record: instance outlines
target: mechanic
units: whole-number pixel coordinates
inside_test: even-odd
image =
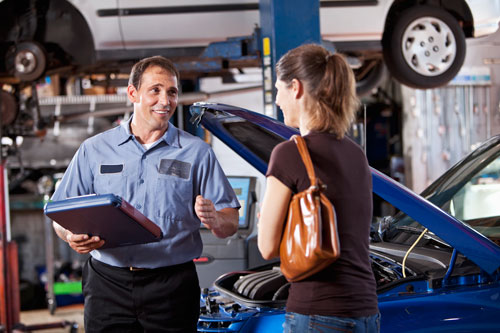
[[[338,260],[321,271],[303,280],[291,283],[286,308],[284,332],[378,332],[380,320],[377,301],[376,285],[369,258],[369,235],[372,216],[372,187],[371,174],[365,154],[359,146],[345,135],[354,120],[359,103],[356,97],[354,75],[346,61],[341,55],[331,53],[321,46],[313,44],[306,44],[289,51],[276,64],[277,84],[276,104],[282,109],[285,124],[299,129],[307,144],[317,177],[327,186],[325,194],[335,207],[341,255]],[[310,181],[294,140],[276,145],[272,152],[268,169],[266,190],[261,210],[258,231],[258,248],[265,259],[279,256],[280,240],[292,195],[310,187]]]
[[[175,112],[178,100],[179,74],[171,61],[161,56],[142,59],[132,67],[126,94],[135,107],[132,117],[121,125],[85,140],[73,158],[51,200],[60,200],[75,196],[112,193],[122,197],[151,220],[161,227],[164,237],[159,242],[106,249],[99,249],[105,243],[99,237],[73,233],[54,222],[53,226],[58,236],[69,244],[72,249],[81,254],[91,253],[84,266],[82,281],[84,299],[84,323],[86,332],[132,332],[155,331],[195,332],[199,313],[200,288],[193,259],[199,257],[202,251],[200,221],[219,238],[227,237],[237,232],[239,202],[210,147],[200,139],[176,128],[169,120]]]

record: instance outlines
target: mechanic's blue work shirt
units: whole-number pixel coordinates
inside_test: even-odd
[[[159,242],[92,251],[91,255],[96,259],[107,264],[120,267],[129,267],[154,268],[187,262],[200,256],[202,251],[202,243],[199,230],[201,224],[193,209],[196,196],[200,194],[213,202],[216,210],[227,208],[240,208],[239,202],[234,192],[209,145],[198,138],[178,129],[170,123],[166,132],[162,138],[147,150],[138,142],[130,130],[131,118],[119,126],[85,140],[73,158],[51,200],[61,200],[70,197],[91,194],[114,194],[122,197],[151,220],[161,227],[164,238]]]

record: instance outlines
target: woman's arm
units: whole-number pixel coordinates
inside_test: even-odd
[[[270,259],[279,256],[279,247],[285,219],[287,215],[289,203],[292,193],[290,189],[279,180],[273,176],[268,176],[266,184],[266,190],[261,208],[258,229],[258,247],[264,259]]]

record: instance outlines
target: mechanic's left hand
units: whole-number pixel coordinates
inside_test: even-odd
[[[203,198],[203,196],[199,195],[196,198],[194,209],[195,207],[195,212],[198,217],[205,226],[209,229],[211,229],[216,226],[217,220],[217,214],[213,203],[211,200]]]

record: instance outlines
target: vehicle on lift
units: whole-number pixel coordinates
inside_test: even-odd
[[[213,71],[212,63],[199,63],[199,58],[210,43],[225,41],[229,37],[249,37],[231,41],[222,53],[207,55],[224,58],[220,63],[223,68],[255,65],[255,55],[261,43],[253,28],[259,24],[259,0],[234,0],[234,2],[215,0],[201,2],[196,0],[171,1],[155,0],[86,1],[68,0],[5,0],[0,2],[0,57],[6,61],[0,66],[1,80],[6,81],[6,77],[14,77],[22,81],[31,81],[56,70],[112,71],[127,61],[134,61],[145,56],[160,54],[185,62],[187,71]],[[454,77],[463,63],[466,50],[465,38],[491,34],[497,30],[500,17],[500,2],[485,0],[363,0],[343,1],[321,0],[320,25],[322,38],[332,42],[337,49],[359,59],[354,66],[365,91],[378,82],[383,72],[382,51],[385,62],[393,76],[404,84],[419,88],[429,88],[443,85]],[[230,53],[239,48],[237,54]]]
[[[500,330],[498,295],[500,291],[500,153],[500,134],[480,146],[429,186],[421,196],[372,168],[373,192],[401,210],[395,216],[381,218],[374,225],[371,235],[370,255],[377,286],[382,332],[464,331],[491,332]],[[289,284],[279,270],[279,262],[274,262],[254,269],[227,273],[217,279],[212,289],[202,291],[201,308],[198,330],[204,332],[279,332],[282,328]],[[212,103],[197,103],[191,107],[194,122],[202,125],[257,169],[264,174],[273,147],[298,132],[273,119],[241,108]]]

